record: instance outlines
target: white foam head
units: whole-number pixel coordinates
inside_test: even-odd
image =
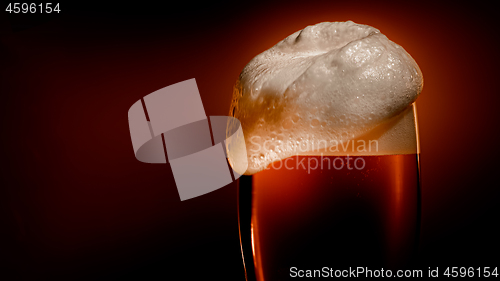
[[[421,72],[417,64],[403,48],[391,41],[377,29],[348,21],[346,22],[326,22],[307,27],[294,33],[254,58],[246,65],[235,84],[230,114],[240,120],[245,138],[248,161],[248,169],[245,174],[252,174],[263,169],[272,162],[297,154],[313,154],[319,148],[324,150],[334,143],[369,136],[385,137],[382,150],[378,147],[377,151],[368,154],[395,154],[405,150],[393,148],[395,143],[401,144],[401,138],[385,132],[398,128],[400,133],[414,130],[412,104],[422,90],[423,80]],[[413,150],[414,141],[406,150]],[[240,161],[230,157],[230,163]],[[376,133],[385,126],[387,130]],[[347,154],[339,151],[338,155]]]

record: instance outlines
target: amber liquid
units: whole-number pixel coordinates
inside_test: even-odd
[[[350,166],[345,165],[340,170],[340,160],[336,161],[335,168],[332,164],[337,156],[295,156],[287,162],[288,166],[274,164],[268,169],[251,176],[240,177],[239,188],[239,204],[240,236],[246,272],[248,280],[269,281],[290,279],[290,268],[295,267],[303,269],[320,269],[325,266],[336,269],[361,266],[366,267],[403,268],[411,263],[417,249],[420,223],[420,187],[418,154],[408,155],[362,156],[365,166],[360,169],[362,163],[359,159],[355,168],[353,161],[356,157],[351,157]],[[317,161],[324,164],[322,168],[318,165],[312,169]],[[347,164],[346,157],[339,157]]]

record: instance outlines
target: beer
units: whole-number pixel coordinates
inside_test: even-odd
[[[288,161],[288,167],[283,163],[274,163],[267,169],[253,175],[240,178],[239,187],[240,227],[245,264],[253,263],[247,267],[247,276],[257,276],[256,280],[287,280],[290,276],[290,269],[294,267],[304,269],[320,269],[324,267],[339,269],[362,266],[390,268],[401,268],[410,263],[417,247],[420,221],[420,195],[418,154],[401,155],[364,156],[352,157],[349,167],[346,156],[294,156],[281,161]],[[364,168],[354,166],[354,159],[364,159]],[[340,169],[341,159],[345,165]],[[315,169],[309,166],[313,162]]]
[[[239,179],[239,217],[240,237],[247,280],[270,281],[301,277],[296,270],[316,270],[323,277],[321,270],[325,268],[339,269],[376,266],[391,268],[398,268],[410,263],[418,242],[420,215],[419,146],[415,101],[423,87],[422,74],[417,64],[403,48],[390,40],[377,29],[349,21],[317,24],[294,33],[254,58],[246,65],[235,85],[230,114],[241,121],[245,145],[228,144],[228,161],[239,174],[246,174]]]

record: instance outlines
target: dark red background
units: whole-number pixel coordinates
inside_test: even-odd
[[[60,15],[8,15],[3,2],[0,12],[0,49],[1,137],[2,157],[0,199],[0,275],[16,279],[120,279],[124,277],[171,277],[180,273],[182,281],[213,277],[219,280],[244,280],[238,237],[235,184],[191,200],[180,202],[169,165],[152,165],[139,162],[134,157],[128,128],[127,111],[134,102],[157,89],[191,78],[196,78],[207,115],[228,115],[232,86],[240,71],[251,58],[297,30],[322,21],[353,21],[374,26],[408,51],[418,63],[424,75],[424,89],[417,102],[420,123],[422,179],[422,232],[418,266],[499,266],[498,191],[496,176],[499,166],[498,106],[500,99],[498,83],[498,35],[492,6],[457,3],[439,5],[433,2],[410,1],[373,3],[360,1],[324,2],[298,1],[279,4],[246,2],[160,6],[142,3],[103,6],[96,3],[62,5]]]

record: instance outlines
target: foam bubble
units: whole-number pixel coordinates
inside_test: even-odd
[[[239,119],[244,133],[249,166],[246,174],[252,174],[263,169],[272,162],[297,154],[312,154],[339,142],[365,138],[369,136],[385,137],[382,150],[368,154],[392,154],[413,149],[413,144],[407,149],[393,149],[391,144],[401,143],[401,137],[393,137],[395,128],[400,131],[414,131],[412,104],[422,90],[423,80],[421,72],[417,64],[403,48],[391,41],[377,29],[348,21],[346,22],[326,22],[307,27],[294,33],[254,58],[243,69],[234,87],[233,98],[230,114]],[[373,132],[385,126],[386,130],[378,135]],[[240,160],[229,157],[231,162]]]

